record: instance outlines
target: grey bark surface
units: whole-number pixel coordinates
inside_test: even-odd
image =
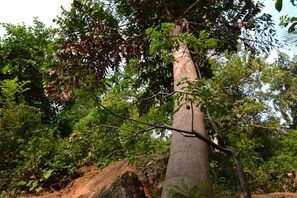
[[[163,184],[162,198],[168,198],[168,185],[179,185],[183,178],[190,187],[198,183],[207,183],[207,187],[202,192],[208,197],[213,197],[210,181],[210,176],[208,152],[208,147],[206,143],[197,138],[185,137],[179,133],[173,132],[168,165],[165,180]],[[185,42],[180,42],[179,49],[173,51],[174,63],[173,61],[174,84],[174,90],[178,92],[182,91],[182,87],[186,84],[180,84],[180,81],[185,78],[189,80],[194,80],[198,78],[196,69],[187,46]],[[180,107],[176,101],[175,106],[175,110],[179,110],[173,115],[173,128],[191,131],[193,130],[205,136],[204,118],[199,105],[193,104],[190,109],[184,105]],[[176,25],[173,31],[173,36],[179,36],[185,27],[182,23],[181,25]]]

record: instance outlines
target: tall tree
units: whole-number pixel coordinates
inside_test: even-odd
[[[57,57],[61,64],[51,71],[53,81],[48,85],[47,90],[48,95],[62,99],[69,99],[74,88],[81,87],[93,91],[97,89],[96,85],[104,88],[105,84],[104,78],[110,68],[115,70],[119,68],[120,63],[130,63],[133,59],[138,61],[137,69],[141,75],[135,86],[144,89],[143,98],[149,97],[155,100],[160,100],[160,93],[180,92],[186,84],[180,85],[182,78],[193,80],[198,77],[210,78],[213,74],[207,59],[207,48],[197,47],[198,44],[187,47],[186,39],[182,39],[185,32],[190,33],[192,39],[199,38],[201,31],[206,31],[210,37],[219,40],[215,51],[220,52],[228,50],[235,52],[238,48],[238,39],[242,39],[242,46],[254,54],[260,51],[268,51],[274,45],[272,37],[274,32],[272,28],[271,16],[266,14],[259,15],[263,5],[249,0],[243,1],[226,1],[222,0],[206,1],[193,1],[150,0],[138,1],[131,0],[95,1],[74,0],[70,11],[63,10],[62,16],[56,20],[59,25],[60,47],[57,51]],[[204,192],[207,196],[212,196],[209,171],[207,145],[201,141],[182,136],[174,133],[165,185],[178,184],[183,178],[190,185],[205,181],[208,185]],[[173,126],[180,129],[194,131],[205,135],[203,115],[199,105],[190,103],[190,108],[186,105],[182,105],[176,101],[173,122]],[[149,38],[144,32],[149,28],[160,29],[163,22],[172,22],[174,27],[164,38],[163,46],[159,44],[159,52],[153,53]],[[140,105],[140,113],[145,114],[152,104],[147,102]],[[173,44],[166,45],[166,38],[172,41],[172,37],[182,38]],[[171,52],[173,56],[172,61],[164,61],[164,51],[169,58]],[[163,197],[167,197],[166,188],[164,188]]]
[[[207,184],[204,192],[208,197],[212,197],[212,193],[210,181],[210,177],[208,153],[208,145],[200,139],[184,137],[181,133],[173,133],[169,159],[164,186],[162,194],[162,197],[168,197],[168,190],[167,186],[172,184],[177,185],[184,179],[186,183],[191,185],[204,182]],[[173,50],[173,69],[174,91],[178,92],[182,92],[185,84],[181,85],[182,80],[185,79],[192,81],[196,80],[198,77],[195,66],[188,48],[186,41],[180,41],[178,48]],[[173,116],[173,128],[196,132],[204,136],[206,136],[204,125],[204,121],[203,114],[201,110],[201,105],[189,103],[189,104],[181,106],[176,100],[175,105],[175,112]],[[189,22],[183,19],[178,23],[176,23],[171,36],[180,36],[187,27]],[[190,152],[191,150],[198,152]],[[180,101],[184,103],[185,101]]]

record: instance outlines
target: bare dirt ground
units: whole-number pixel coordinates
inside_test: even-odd
[[[74,180],[64,189],[58,192],[48,193],[42,195],[36,196],[27,196],[22,198],[85,198],[89,197],[93,194],[100,191],[101,192],[108,188],[120,175],[127,171],[136,171],[134,167],[129,166],[127,162],[123,161],[112,163],[112,164],[105,168],[104,171],[100,171],[97,167],[87,167],[80,170],[83,172],[83,176],[78,178]]]
[[[64,189],[58,192],[48,193],[42,194],[38,196],[31,196],[29,195],[21,198],[86,198],[90,197],[96,193],[101,192],[110,187],[113,182],[120,176],[127,171],[131,171],[136,172],[138,176],[142,179],[141,173],[137,172],[136,168],[131,166],[125,161],[120,161],[111,164],[101,171],[96,167],[85,167],[80,170],[83,174],[83,176],[78,178],[74,180]],[[252,195],[253,198],[297,198],[297,193],[269,193],[271,194]],[[148,194],[148,189],[144,186],[145,193],[148,198],[152,198],[152,196]],[[237,196],[239,195],[235,195],[231,197],[238,198],[243,198],[243,195]]]
[[[297,193],[296,193],[280,192],[278,193],[273,193],[258,195],[254,195],[251,197],[256,198],[297,198]]]

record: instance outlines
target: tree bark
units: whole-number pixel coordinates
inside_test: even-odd
[[[241,186],[243,191],[244,198],[250,198],[252,197],[249,188],[243,168],[241,163],[240,158],[239,152],[235,151],[234,148],[230,147],[228,149],[230,152],[233,158],[235,165],[237,175],[240,181]]]
[[[208,152],[208,147],[206,143],[197,138],[186,137],[179,133],[173,132],[168,165],[165,180],[163,184],[162,198],[168,198],[168,188],[172,185],[179,185],[183,179],[190,187],[199,183],[206,183],[207,187],[200,192],[208,197],[212,197],[211,181],[210,176]],[[198,78],[195,66],[192,59],[188,48],[185,42],[180,41],[178,49],[173,50],[173,55],[174,59],[173,63],[174,83],[174,91],[182,91],[182,88],[186,86],[186,84],[180,84],[180,81],[185,78],[189,80],[194,80]],[[173,117],[173,128],[189,131],[196,131],[205,137],[204,117],[199,104],[197,107],[196,104],[190,105],[188,107],[185,105],[179,106],[177,102],[175,102],[175,113]],[[183,22],[176,25],[172,33],[173,36],[178,36],[183,32],[186,27],[187,22],[184,18]],[[180,104],[181,104],[186,101],[181,101]]]

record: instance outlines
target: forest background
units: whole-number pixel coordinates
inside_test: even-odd
[[[28,27],[24,24],[2,24],[6,32],[1,38],[0,53],[0,79],[1,83],[0,100],[0,188],[1,196],[17,196],[22,193],[47,191],[54,186],[57,190],[68,184],[75,175],[79,167],[93,165],[103,167],[116,160],[127,159],[132,163],[137,156],[153,154],[169,154],[171,130],[156,127],[172,125],[174,101],[178,100],[187,108],[193,103],[202,103],[205,116],[205,126],[210,138],[215,131],[211,121],[213,117],[225,143],[240,151],[242,162],[251,190],[255,192],[296,191],[296,186],[287,175],[296,172],[297,163],[294,159],[297,153],[296,114],[296,59],[280,52],[271,64],[265,60],[271,50],[280,48],[286,43],[281,43],[275,35],[275,28],[270,15],[261,13],[262,3],[247,1],[237,1],[229,5],[227,1],[216,1],[216,7],[206,7],[204,15],[193,12],[189,16],[186,11],[192,4],[191,0],[184,2],[185,7],[179,7],[170,1],[163,3],[172,10],[183,10],[185,16],[189,17],[189,30],[178,37],[187,42],[200,79],[192,82],[183,81],[188,84],[187,90],[177,93],[172,89],[171,52],[176,46],[176,41],[169,36],[175,22],[154,10],[156,15],[151,14],[138,16],[139,12],[148,8],[151,2],[145,0],[138,11],[136,6],[130,9],[128,3],[134,6],[133,1],[110,1],[110,3],[93,1],[73,1],[69,9],[62,9],[62,14],[55,19],[58,28],[46,27],[39,19],[34,20],[34,25]],[[210,147],[209,151],[211,178],[215,192],[225,191],[236,192],[241,188],[233,169],[233,161]],[[192,98],[184,101],[180,98],[187,98],[189,92]],[[141,17],[145,17],[150,22],[140,21]],[[215,8],[214,18],[209,11]]]

